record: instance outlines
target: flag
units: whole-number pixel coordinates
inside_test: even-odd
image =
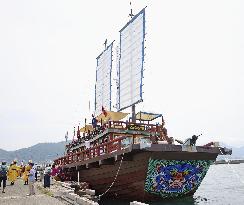
[[[107,116],[107,113],[103,106],[102,107],[102,112],[105,117]]]
[[[78,138],[80,138],[80,131],[79,126],[78,124],[77,137]]]

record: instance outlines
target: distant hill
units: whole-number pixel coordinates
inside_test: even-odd
[[[8,162],[10,162],[17,158],[18,162],[24,160],[24,162],[28,162],[30,159],[34,162],[39,163],[45,162],[49,162],[58,157],[63,155],[65,150],[65,142],[60,142],[56,143],[39,143],[33,146],[26,148],[21,149],[14,151],[6,151],[2,149],[0,149],[0,161],[5,160]]]

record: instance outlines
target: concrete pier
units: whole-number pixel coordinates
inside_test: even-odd
[[[58,182],[56,181],[53,185],[50,190],[54,195],[56,197],[61,199],[61,200],[69,202],[70,204],[83,205],[99,205],[98,203],[91,200],[88,196],[93,196],[95,195],[95,191],[94,190],[86,189],[85,192],[87,194],[87,198],[86,195],[82,196],[80,196],[74,193],[74,188],[71,188],[69,183],[63,182]]]
[[[8,182],[6,189],[6,193],[0,192],[0,204],[3,205],[44,205],[42,204],[49,205],[98,205],[100,204],[91,200],[95,194],[95,190],[88,189],[84,190],[84,195],[80,196],[74,193],[75,188],[71,188],[69,183],[53,181],[53,185],[49,188],[43,188],[43,182],[35,182],[35,188],[36,194],[32,196],[27,196],[29,189],[28,185],[24,185],[24,180],[18,179],[12,187]],[[140,202],[134,201],[129,203],[131,205],[148,205]]]
[[[2,193],[2,189],[1,188],[0,195],[0,204],[3,205],[44,205],[42,204],[49,205],[61,205],[68,204],[59,200],[44,193],[40,190],[36,188],[35,187],[36,194],[32,196],[27,196],[28,192],[29,194],[29,189],[28,185],[24,185],[24,184],[23,180],[19,179],[18,179],[12,187],[9,182],[7,182],[7,186],[5,192],[7,193]]]

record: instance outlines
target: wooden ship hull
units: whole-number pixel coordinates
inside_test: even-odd
[[[148,152],[144,151],[142,152],[130,153],[124,158],[128,157],[128,159],[123,160],[121,164],[121,159],[114,162],[114,164],[102,165],[97,168],[91,168],[88,170],[80,170],[80,179],[89,183],[92,188],[96,190],[97,194],[104,194],[106,191],[113,182],[120,165],[121,165],[118,176],[113,185],[105,197],[113,198],[117,198],[142,201],[147,201],[156,200],[162,198],[176,198],[194,194],[204,177],[210,165],[217,155],[216,153],[188,153],[174,152],[174,153],[154,151]],[[165,173],[159,171],[157,166],[164,166],[165,164],[177,165],[182,165],[181,167],[187,164],[198,166],[203,166],[201,170],[197,173],[199,178],[192,181],[187,180],[183,177],[179,179],[175,181],[186,180],[180,185],[175,185],[170,188],[170,183],[173,184],[174,180],[170,179],[166,182],[163,188],[159,178],[158,183],[156,179]],[[156,166],[151,165],[156,162]],[[181,175],[181,172],[177,173]]]
[[[225,149],[218,147],[194,146],[169,144],[137,143],[133,143],[128,145],[124,143],[128,136],[124,136],[110,140],[110,141],[80,152],[66,156],[55,161],[57,165],[62,166],[66,173],[70,175],[72,181],[87,182],[91,188],[95,190],[97,195],[103,198],[108,198],[145,201],[152,201],[162,199],[176,198],[193,195],[201,183],[207,172],[210,165],[215,161],[218,154],[225,154]],[[119,131],[111,130],[111,132],[105,132],[107,136],[118,135]],[[121,130],[120,135],[123,135]],[[137,135],[138,138],[138,131],[136,131]]]

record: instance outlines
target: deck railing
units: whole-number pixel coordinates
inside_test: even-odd
[[[56,165],[61,166],[85,161],[93,158],[102,155],[114,152],[114,151],[118,151],[122,149],[122,139],[123,141],[126,137],[127,136],[123,136],[121,137],[104,143],[93,147],[82,151],[80,152],[69,154],[63,157],[59,158],[54,161]]]
[[[80,152],[73,153],[67,154],[67,155],[56,160],[55,159],[55,164],[60,165],[64,165],[76,163],[85,161],[93,158],[98,156],[114,152],[122,149],[122,142],[125,138],[129,138],[132,136],[120,136],[120,137],[98,145],[82,151]],[[109,121],[109,122],[103,125],[104,130],[109,129],[130,130],[135,131],[144,131],[149,133],[149,136],[156,136],[154,135],[161,137],[162,131],[161,126],[157,124],[135,123],[131,122],[117,121]],[[132,142],[133,144],[134,142],[134,137]],[[153,143],[154,143],[152,139],[151,141]],[[164,139],[162,140],[166,140],[168,139]]]
[[[91,137],[91,139],[95,136],[104,132],[105,130],[110,129],[127,130],[140,131],[144,131],[150,133],[148,134],[160,135],[161,129],[160,125],[156,124],[142,123],[136,123],[125,121],[127,122],[121,121],[110,121],[106,123],[100,128],[100,131],[97,130],[93,132],[94,131],[89,132],[84,138],[90,139]],[[75,141],[70,144],[66,145],[66,149],[70,149],[79,146],[79,141]],[[84,144],[85,140],[83,138],[80,143],[83,142]]]

